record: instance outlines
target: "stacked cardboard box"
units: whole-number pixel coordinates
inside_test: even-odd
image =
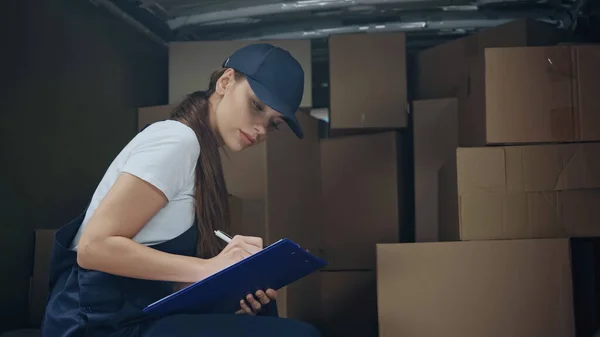
[[[577,297],[586,298],[572,285],[582,283],[579,268],[588,271],[596,266],[591,262],[580,268],[571,257],[582,249],[574,237],[600,236],[600,211],[596,206],[600,200],[600,142],[600,102],[594,93],[600,72],[600,47],[585,45],[555,45],[563,39],[562,33],[540,23],[523,20],[492,29],[427,50],[419,56],[418,93],[423,100],[414,103],[416,232],[419,243],[377,245],[378,312],[380,336],[404,335],[414,337],[444,334],[466,336],[573,336],[581,331],[581,319],[575,319],[578,303]],[[443,63],[449,71],[438,71]],[[452,61],[452,67],[447,67],[449,57]]]
[[[329,120],[330,138],[321,140],[321,179],[324,219],[321,233],[324,237],[323,257],[330,263],[320,274],[322,287],[322,301],[319,327],[324,336],[377,336],[376,269],[375,247],[378,242],[392,243],[410,239],[405,220],[406,211],[405,182],[407,147],[404,130],[407,126],[406,34],[400,33],[334,35],[329,38],[330,95]]]

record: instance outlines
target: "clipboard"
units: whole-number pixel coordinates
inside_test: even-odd
[[[240,309],[239,301],[249,294],[254,294],[258,290],[272,289],[277,290],[294,282],[326,266],[327,262],[311,254],[292,241],[286,238],[278,241],[264,248],[260,251],[208,277],[159,300],[145,307],[143,311],[146,315],[157,316],[182,313],[191,314],[223,313],[232,314]]]

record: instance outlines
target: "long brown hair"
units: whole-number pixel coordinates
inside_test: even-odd
[[[219,149],[219,138],[212,129],[209,117],[209,99],[215,90],[217,81],[227,69],[223,68],[214,72],[211,76],[208,91],[198,91],[188,95],[172,112],[170,118],[181,122],[191,128],[196,134],[200,147],[200,154],[197,161],[195,172],[195,211],[199,233],[197,245],[197,256],[203,258],[210,258],[218,255],[224,245],[214,234],[213,230],[226,230],[230,220],[228,197]],[[243,78],[243,74],[236,72],[235,76],[236,80]]]

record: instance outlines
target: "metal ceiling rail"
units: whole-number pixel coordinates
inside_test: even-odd
[[[207,24],[207,23],[245,19],[251,17],[273,15],[305,11],[326,10],[355,7],[359,10],[365,6],[400,4],[430,3],[434,7],[439,7],[440,1],[432,0],[300,0],[300,1],[272,4],[266,4],[242,7],[234,9],[209,12],[198,14],[183,15],[167,21],[167,23],[171,29],[178,29],[185,26]],[[473,1],[469,0],[452,1],[452,5],[471,5]],[[497,0],[496,1],[501,2],[504,0]]]
[[[478,12],[464,14],[448,12],[439,14],[432,18],[422,15],[407,15],[403,17],[403,21],[398,21],[370,24],[343,25],[333,22],[326,26],[315,26],[308,29],[301,29],[297,27],[289,26],[287,31],[281,26],[269,31],[255,31],[247,30],[238,34],[232,34],[225,37],[229,39],[241,39],[245,40],[264,39],[305,39],[322,38],[336,34],[362,33],[397,32],[431,32],[440,35],[460,33],[470,30],[475,30],[489,28],[504,24],[516,19],[529,18],[555,25],[562,28],[569,27],[573,24],[572,19],[568,12],[558,13],[551,10],[532,10],[508,13],[504,13],[493,16]]]
[[[512,19],[505,18],[505,19],[460,20],[444,21],[427,21],[405,22],[392,22],[368,25],[356,25],[335,27],[301,31],[294,31],[281,33],[267,34],[242,38],[243,40],[266,39],[309,39],[325,37],[336,34],[361,33],[396,32],[427,31],[436,31],[452,30],[473,29],[490,28],[510,22]]]

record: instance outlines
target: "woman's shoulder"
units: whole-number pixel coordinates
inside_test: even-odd
[[[180,193],[187,190],[193,184],[195,169],[200,152],[199,144],[194,132],[188,126],[176,121],[160,121],[152,124],[139,133],[131,142],[128,150],[124,152],[124,161],[118,172],[126,172],[144,180],[158,188],[167,196],[168,200],[172,200]]]
[[[173,120],[161,120],[163,121],[158,121],[151,124],[141,132],[141,134],[145,133],[161,135],[173,135],[178,136],[182,138],[191,138],[196,139],[195,132],[188,126],[181,122]]]
[[[194,131],[188,126],[178,121],[170,120],[165,120],[156,122],[150,125],[138,134],[139,141],[144,143],[147,142],[155,142],[162,143],[166,145],[170,144],[189,147],[199,150],[199,145],[197,137]]]

